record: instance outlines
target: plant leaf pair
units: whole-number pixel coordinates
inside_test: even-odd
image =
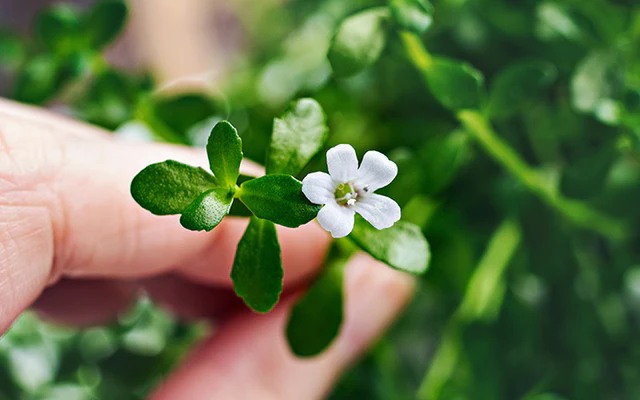
[[[192,230],[211,230],[220,223],[231,207],[242,158],[242,147],[241,140],[233,126],[226,121],[222,121],[213,128],[207,147],[208,161],[214,176],[201,168],[187,165],[172,160],[150,165],[141,171],[132,181],[131,192],[134,199],[144,208],[157,215],[183,214],[179,222],[186,228]]]
[[[44,47],[54,54],[63,55],[75,51],[90,49],[94,51],[100,50],[116,38],[123,28],[128,14],[127,8],[124,2],[115,0],[100,1],[87,13],[83,15],[78,9],[70,5],[61,4],[53,6],[38,15],[35,26],[36,35]]]
[[[278,302],[282,289],[283,271],[279,244],[274,223],[293,228],[305,224],[315,218],[321,207],[309,202],[303,194],[301,182],[291,176],[297,174],[321,148],[327,136],[326,118],[320,105],[314,99],[301,99],[291,104],[282,117],[274,120],[272,139],[267,155],[266,176],[247,180],[241,184],[237,196],[253,215],[247,228],[238,246],[231,275],[236,293],[256,312],[268,312]]]

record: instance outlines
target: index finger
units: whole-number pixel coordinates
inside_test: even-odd
[[[46,284],[64,276],[131,278],[149,276],[177,269],[192,277],[230,285],[229,272],[237,243],[247,221],[228,218],[211,233],[188,231],[180,226],[177,216],[159,217],[151,214],[136,204],[129,192],[130,180],[149,163],[173,159],[189,164],[207,164],[204,152],[174,145],[131,143],[117,140],[99,129],[21,105],[0,101],[0,308],[0,331],[4,330],[13,319],[36,298]],[[286,277],[287,282],[299,280],[313,271],[321,262],[329,242],[329,236],[314,223],[295,230],[279,229]]]

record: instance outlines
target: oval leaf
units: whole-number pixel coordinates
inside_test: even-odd
[[[238,178],[240,165],[243,156],[242,149],[242,142],[235,129],[228,121],[221,121],[214,126],[206,146],[210,167],[219,185],[226,187],[234,187]]]
[[[344,77],[353,75],[363,70],[375,62],[379,57],[386,43],[386,23],[389,16],[388,7],[379,7],[363,11],[344,20],[335,34],[328,53],[328,57],[335,75]]]
[[[377,259],[396,269],[415,274],[421,274],[426,272],[430,258],[430,253],[428,243],[418,226],[404,221],[398,221],[392,227],[382,230],[377,230],[361,217],[356,214],[355,226],[349,237],[362,249]]]
[[[78,10],[74,7],[70,5],[60,4],[52,7],[39,14],[35,23],[35,32],[40,42],[51,52],[57,54],[67,54],[76,48],[81,39],[79,16]]]
[[[346,260],[342,259],[329,264],[304,296],[300,298],[293,308],[288,322],[286,332],[289,345],[294,354],[301,357],[309,357],[317,355],[327,348],[338,334],[343,318],[343,277]]]
[[[610,96],[613,91],[612,84],[611,71],[615,64],[615,60],[609,52],[597,50],[590,53],[587,57],[580,61],[571,79],[571,98],[573,107],[577,110],[583,112],[592,112],[601,100]]]
[[[265,313],[272,309],[278,301],[282,290],[282,281],[284,273],[282,268],[281,253],[275,226],[272,222],[252,217],[246,230],[238,245],[231,275],[236,294],[242,298],[249,307],[258,312]]]
[[[310,203],[302,192],[302,183],[289,175],[282,175],[276,174],[250,180],[242,184],[239,193],[239,198],[257,217],[269,220],[277,224],[294,228],[307,223],[316,217],[321,207]]]
[[[229,212],[233,199],[233,194],[228,188],[218,188],[203,193],[185,209],[180,219],[182,226],[188,229],[197,231],[201,230],[210,231],[218,225]]]
[[[174,131],[179,134],[184,135],[195,125],[221,112],[221,108],[212,97],[201,93],[182,93],[178,95],[172,95],[160,94],[153,97],[152,102],[155,115]]]
[[[481,73],[466,63],[455,60],[443,58],[434,58],[428,69],[426,76],[427,83],[433,95],[442,105],[451,110],[468,109],[478,109],[480,106],[482,93],[483,77]]]
[[[108,69],[95,77],[84,96],[79,97],[75,103],[75,108],[84,120],[112,130],[117,128],[134,117],[132,113],[135,109],[135,104],[138,98],[137,90],[139,90],[137,83],[127,75],[117,70]]]
[[[128,12],[126,4],[122,1],[115,1],[108,0],[97,3],[90,11],[84,21],[84,34],[91,48],[98,50],[104,47],[116,38],[123,29],[126,22]]]
[[[55,57],[46,55],[43,55],[35,57],[22,66],[15,83],[14,93],[13,98],[17,101],[36,104],[44,103],[54,97],[58,90],[64,83],[64,73],[62,65],[60,65]]]
[[[317,153],[324,143],[328,132],[325,115],[319,103],[309,98],[305,98],[292,103],[281,118],[275,118],[273,130],[266,167],[267,174],[285,174],[296,175],[311,159]]]
[[[141,206],[156,215],[180,214],[203,193],[214,188],[215,184],[214,177],[203,169],[198,167],[194,167],[171,160],[150,165],[143,169],[133,180],[131,186],[131,193],[135,201]]]
[[[431,25],[433,20],[432,16],[433,12],[433,7],[427,0],[392,0],[390,6],[393,16],[397,23],[403,28],[418,34],[424,33]]]
[[[555,67],[551,64],[546,62],[531,60],[517,62],[511,65],[499,73],[492,84],[488,111],[491,116],[500,117],[506,117],[514,114],[524,109],[527,104],[535,99],[541,94],[542,90],[551,84],[555,79],[557,73]]]

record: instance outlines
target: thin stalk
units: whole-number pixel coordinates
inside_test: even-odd
[[[554,187],[548,184],[538,172],[524,161],[516,151],[500,138],[484,115],[477,110],[463,110],[457,112],[456,117],[467,131],[494,160],[500,164],[533,193],[567,219],[577,226],[597,232],[607,237],[618,240],[624,238],[627,232],[626,224],[595,209],[580,201],[567,198],[556,191]],[[405,31],[400,33],[400,38],[404,45],[407,56],[417,69],[427,79],[433,60],[417,34]]]
[[[506,219],[498,228],[492,236],[482,257],[469,280],[463,299],[448,323],[443,335],[440,345],[422,381],[417,396],[418,400],[433,400],[438,399],[442,390],[454,373],[460,357],[462,348],[461,336],[464,328],[473,321],[492,319],[497,315],[501,307],[505,291],[505,283],[504,276],[508,266],[521,242],[521,231],[516,221],[512,219]]]

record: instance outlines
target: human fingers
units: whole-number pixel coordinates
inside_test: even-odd
[[[229,286],[228,270],[245,221],[226,220],[211,233],[191,232],[181,227],[177,216],[157,217],[138,206],[131,197],[129,188],[132,178],[148,164],[172,158],[192,165],[207,164],[204,152],[178,146],[158,144],[135,144],[119,141],[99,129],[63,118],[44,111],[0,100],[0,332],[4,331],[15,317],[35,300],[45,286],[61,277],[108,278],[137,278],[155,275],[182,268],[197,260],[207,272],[196,274]],[[288,282],[303,276],[321,263],[323,254],[329,242],[328,236],[313,223],[294,231],[281,230],[283,252]]]
[[[69,326],[89,326],[102,324],[112,319],[119,313],[127,309],[135,299],[139,289],[137,283],[117,280],[103,280],[89,279],[85,280],[67,279],[62,279],[54,285],[45,289],[35,302],[32,307],[40,316],[49,321]]]
[[[346,298],[345,321],[338,337],[330,347],[318,357],[307,359],[296,358],[289,350],[284,334],[285,326],[293,298],[287,299],[271,313],[262,316],[246,310],[221,327],[210,340],[200,345],[175,373],[152,396],[153,400],[218,398],[223,399],[316,399],[323,398],[347,366],[351,364],[392,322],[410,298],[414,287],[414,281],[412,277],[389,268],[367,256],[358,256],[351,261],[346,271]]]

